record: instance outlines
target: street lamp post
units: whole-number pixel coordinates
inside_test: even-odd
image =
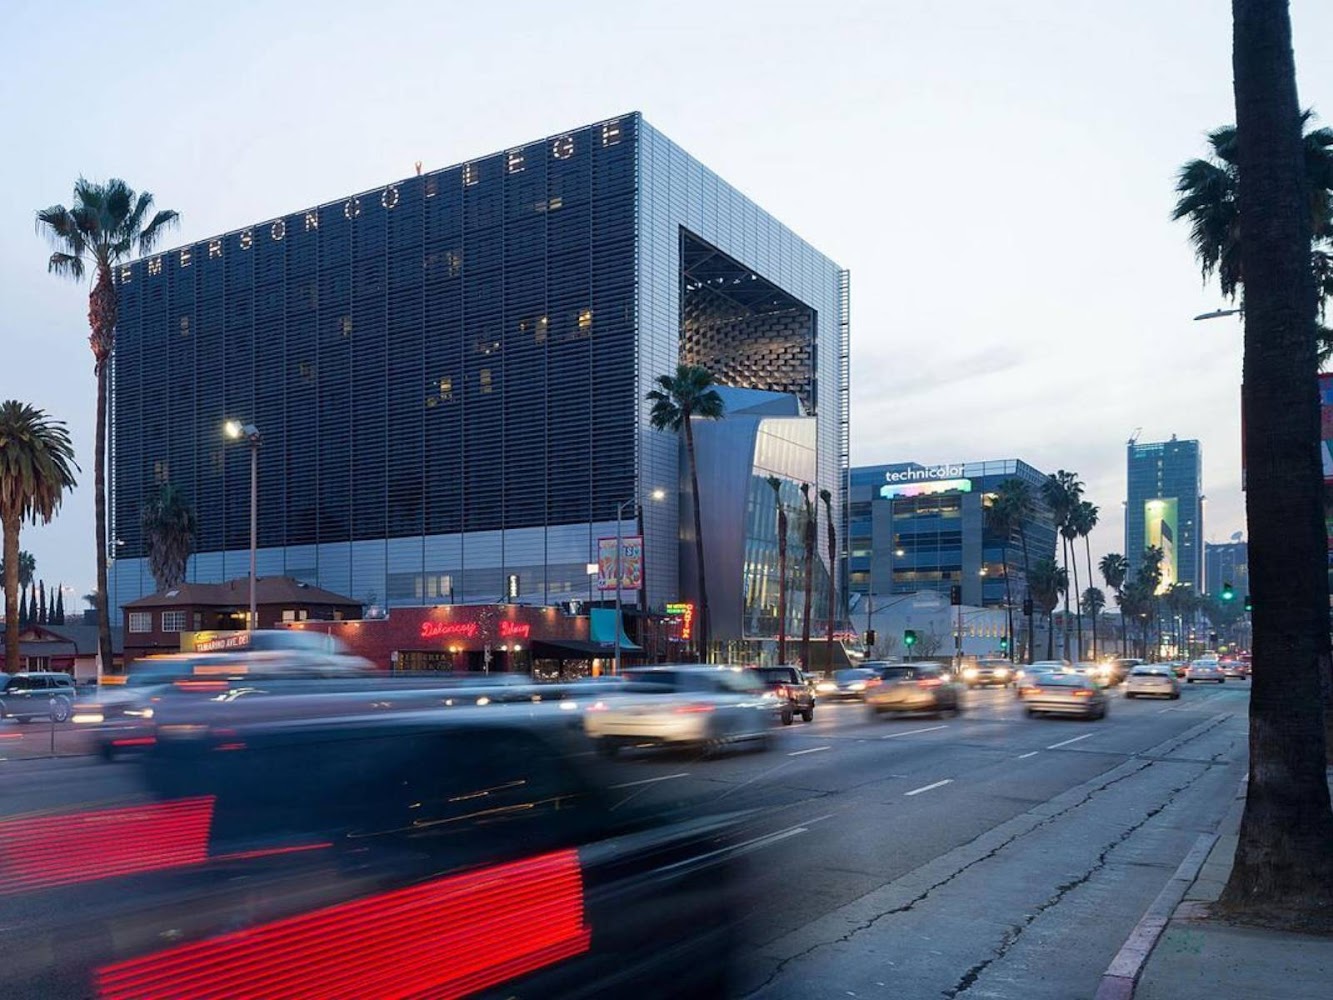
[[[262,436],[254,424],[243,424],[235,419],[226,421],[224,429],[228,437],[234,440],[246,440],[250,446],[251,456],[250,499],[250,550],[249,573],[249,613],[247,621],[247,631],[254,631],[257,616],[256,595],[257,541],[257,464],[258,449],[262,443]]]
[[[613,674],[619,676],[621,672],[621,643],[620,638],[622,627],[622,598],[621,589],[623,581],[622,570],[622,528],[623,512],[626,506],[633,504],[637,510],[639,504],[638,497],[633,497],[622,502],[617,506],[616,529],[615,583],[614,656]],[[650,497],[654,500],[663,500],[666,492],[660,488],[652,490]]]

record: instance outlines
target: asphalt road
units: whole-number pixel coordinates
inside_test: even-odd
[[[1181,701],[1126,701],[1117,692],[1104,722],[1027,718],[1011,690],[972,691],[962,717],[870,719],[859,703],[820,704],[814,722],[783,729],[768,751],[740,749],[715,756],[629,752],[616,765],[622,800],[702,811],[756,810],[749,833],[748,890],[736,995],[769,998],[865,997],[1090,998],[1110,959],[1201,833],[1211,830],[1236,794],[1244,771],[1249,683],[1231,681],[1221,687],[1185,685]],[[11,753],[0,764],[0,815],[140,800],[134,766],[79,758],[21,760]]]
[[[743,965],[736,995],[770,998],[861,997],[1090,998],[1112,956],[1202,832],[1210,831],[1236,794],[1246,761],[1248,681],[1219,686],[1185,685],[1180,701],[1126,700],[1116,691],[1107,720],[1028,719],[1010,690],[973,691],[962,718],[870,719],[858,703],[819,705],[813,724],[795,723],[769,752],[739,751],[714,759],[643,754],[624,761],[625,792],[680,803],[766,810],[756,829]]]

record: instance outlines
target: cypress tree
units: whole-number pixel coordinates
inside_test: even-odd
[[[28,605],[28,592],[27,588],[21,589],[19,611],[19,620],[18,624],[20,629],[27,628],[29,616]]]
[[[55,608],[52,620],[53,624],[62,625],[66,624],[65,620],[63,602],[63,584],[58,585],[55,601]]]
[[[44,625],[48,624],[48,620],[46,596],[44,581],[39,581],[38,586],[38,611],[36,619],[36,623],[40,625]]]

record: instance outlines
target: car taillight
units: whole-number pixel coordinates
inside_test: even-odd
[[[1074,697],[1084,698],[1088,698],[1092,697],[1094,692],[1084,689],[1074,691]]]
[[[918,680],[918,687],[925,688],[931,688],[939,686],[943,683],[941,679],[937,678],[926,678]]]
[[[678,706],[673,710],[678,713],[701,713],[713,711],[714,706],[706,703],[693,703]]]
[[[607,706],[604,702],[599,700],[587,706],[586,711],[590,712],[601,711],[607,711]]]
[[[872,677],[865,682],[865,687],[868,688],[878,686],[880,686],[883,682],[882,678],[878,677]]]
[[[1033,686],[1031,687],[1026,687],[1021,690],[1024,697],[1038,695],[1042,692],[1041,687]]]
[[[777,697],[785,699],[790,697],[789,691],[785,685],[779,684],[776,690]]]

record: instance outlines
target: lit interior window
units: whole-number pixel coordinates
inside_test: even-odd
[[[342,316],[340,322],[340,331],[341,335],[344,339],[349,338],[353,330],[353,322],[350,316]]]
[[[578,328],[585,331],[591,329],[593,314],[591,309],[584,309],[578,315]]]
[[[492,378],[491,369],[480,369],[479,377],[481,392],[488,394],[492,392]]]
[[[556,210],[562,207],[563,204],[563,200],[561,196],[556,196],[551,198],[547,204],[548,209],[552,211]]]

